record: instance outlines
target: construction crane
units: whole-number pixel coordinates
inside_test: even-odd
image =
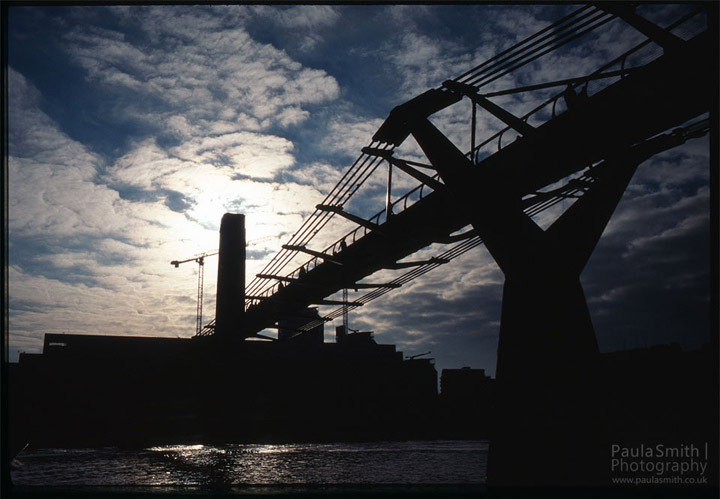
[[[169,263],[177,268],[178,268],[180,264],[192,261],[194,261],[199,264],[198,273],[197,305],[196,328],[196,335],[202,330],[202,316],[204,280],[204,261],[206,257],[217,255],[219,251],[214,249],[213,251],[205,252],[184,260],[174,260]]]
[[[174,260],[169,263],[177,268],[178,268],[180,264],[194,261],[199,264],[198,273],[197,307],[196,324],[196,335],[199,334],[202,329],[202,312],[203,304],[204,282],[204,258],[219,254],[219,250],[214,250],[205,252],[183,260]],[[247,243],[246,246],[252,246],[257,244],[266,240],[272,239],[272,236],[265,236],[265,237],[253,240]]]

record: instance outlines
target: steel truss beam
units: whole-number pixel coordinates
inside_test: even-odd
[[[359,225],[367,228],[378,233],[382,234],[382,230],[381,232],[378,224],[371,222],[356,215],[346,212],[342,207],[338,206],[332,206],[319,204],[315,207],[322,211],[332,212],[341,216]]]

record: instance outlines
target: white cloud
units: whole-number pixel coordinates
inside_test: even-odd
[[[337,7],[324,5],[298,5],[285,8],[277,6],[269,6],[257,5],[249,7],[255,18],[272,24],[277,27],[281,28],[281,34],[289,39],[288,44],[303,52],[308,52],[317,48],[325,43],[324,32],[336,27],[337,22],[341,19],[342,14]]]
[[[344,153],[350,158],[356,159],[361,153],[362,148],[369,145],[372,141],[372,137],[383,122],[381,119],[359,119],[353,116],[349,113],[344,113],[333,119],[328,126],[328,134],[322,139],[322,146],[328,149]]]
[[[292,165],[292,144],[285,139],[247,132],[192,139],[168,153],[151,138],[134,145],[130,151],[109,167],[86,147],[68,137],[38,107],[39,94],[18,72],[10,70],[11,113],[13,129],[9,165],[9,213],[11,265],[10,289],[12,348],[39,348],[43,332],[168,335],[192,335],[194,302],[186,297],[194,295],[195,277],[189,272],[174,271],[168,261],[217,247],[217,226],[224,211],[244,211],[248,216],[248,240],[273,237],[259,248],[278,248],[282,237],[299,225],[306,211],[323,197],[313,186],[289,182],[282,185],[248,180],[230,180],[237,173],[266,176]],[[156,193],[170,191],[186,196],[193,206],[185,213],[177,213],[164,204],[164,198],[132,201],[121,197],[114,186],[121,185]],[[216,158],[227,153],[229,165],[217,167],[204,160]],[[248,275],[258,271],[263,261],[249,261]],[[212,288],[214,273],[208,266],[208,288]],[[187,123],[179,117],[174,121],[181,129]]]
[[[295,6],[284,9],[273,9],[271,14],[279,25],[287,28],[298,29],[309,29],[311,30],[333,26],[340,19],[340,14],[335,6],[321,5],[315,6]]]
[[[11,292],[11,302],[13,306],[10,312],[9,321],[13,334],[9,340],[13,348],[15,335],[24,335],[35,340],[35,346],[38,350],[42,341],[42,334],[66,332],[73,333],[158,335],[163,336],[188,336],[192,331],[192,323],[180,312],[179,304],[185,299],[182,294],[172,290],[166,282],[164,289],[155,285],[153,292],[147,290],[144,284],[115,276],[98,285],[71,283],[26,273],[12,265],[8,275]]]
[[[390,19],[399,26],[407,26],[413,29],[417,29],[417,20],[431,16],[432,16],[432,7],[427,5],[393,5],[388,8],[387,14]]]
[[[443,39],[439,39],[417,32],[407,32],[402,36],[397,46],[388,47],[390,61],[397,69],[397,74],[401,79],[401,85],[400,90],[404,93],[407,100],[429,89],[437,87],[444,81],[455,76],[460,68],[464,69],[472,66],[475,60],[472,50],[455,42]]]
[[[288,177],[297,183],[305,185],[311,185],[317,188],[319,192],[325,193],[329,193],[341,178],[341,173],[337,167],[321,163],[313,163],[313,164],[298,168],[293,169],[286,173]]]
[[[121,116],[153,120],[152,115],[144,116],[141,107],[149,96],[163,102],[191,124],[202,120],[229,119],[237,118],[235,131],[247,126],[249,117],[251,129],[256,129],[258,121],[263,128],[276,124],[285,127],[301,123],[309,116],[303,106],[324,103],[337,98],[339,93],[337,82],[323,71],[303,67],[281,50],[252,40],[240,24],[233,26],[221,19],[216,10],[210,12],[196,9],[159,7],[143,10],[143,17],[133,18],[145,37],[136,37],[130,42],[123,33],[83,26],[70,31],[64,39],[66,49],[77,63],[87,71],[88,78],[121,91],[133,91]]]

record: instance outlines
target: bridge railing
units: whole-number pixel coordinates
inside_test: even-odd
[[[391,202],[391,214],[398,214],[422,199],[427,193],[429,187],[422,183],[412,189],[399,198]],[[322,253],[330,255],[337,254],[341,249],[344,244],[352,244],[369,233],[373,229],[360,225],[354,228],[322,250]],[[314,256],[284,276],[287,277],[296,278],[318,266],[322,258]],[[278,291],[279,282],[274,282],[258,294],[252,296],[268,297]],[[383,209],[366,220],[377,225],[381,225],[386,214],[386,210]],[[441,181],[438,174],[431,177],[435,180]],[[250,299],[247,304],[249,308],[255,300]]]
[[[325,198],[321,204],[331,206],[343,206],[358,190],[382,162],[380,158],[362,153]],[[299,246],[306,245],[319,232],[325,227],[334,214],[329,212],[316,209],[304,222],[301,226],[291,237],[287,244]],[[263,269],[262,274],[279,274],[295,256],[296,252],[282,248]],[[256,278],[251,281],[246,289],[246,295],[262,295],[266,283],[264,279]],[[383,145],[373,142],[370,147],[377,147]]]
[[[521,116],[522,121],[528,122],[533,117],[538,118],[538,124],[544,123],[556,117],[566,106],[562,104],[559,110],[557,102],[562,102],[568,90],[581,89],[579,95],[583,98],[597,93],[616,81],[623,78],[632,72],[634,68],[626,67],[628,59],[633,55],[638,56],[641,62],[637,66],[660,55],[662,49],[651,40],[646,39],[603,65],[588,75],[570,80],[507,90],[484,93],[483,97],[492,97],[512,94],[557,86],[567,86],[564,90],[552,96]],[[513,140],[502,140],[506,134],[517,136],[511,126],[506,126],[500,130],[484,140],[465,155],[476,163],[482,158],[500,150]],[[668,26],[666,30],[671,31],[683,25],[703,12],[703,6],[698,6]],[[478,89],[496,78],[474,85]],[[459,77],[455,81],[466,83],[472,79],[463,81],[463,77]],[[594,84],[593,92],[590,91],[590,83]],[[643,49],[647,49],[644,54],[639,54]],[[609,21],[603,18],[603,23]]]

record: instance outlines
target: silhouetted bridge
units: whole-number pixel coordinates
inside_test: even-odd
[[[607,443],[603,434],[604,409],[599,401],[599,350],[580,280],[581,273],[638,165],[656,154],[707,133],[717,118],[713,106],[717,90],[717,5],[686,6],[684,15],[663,28],[638,15],[628,3],[612,3],[583,7],[469,71],[395,108],[332,191],[250,284],[244,287],[244,224],[231,244],[237,254],[224,253],[222,225],[216,320],[199,333],[221,339],[257,337],[284,318],[308,315],[308,323],[298,329],[298,334],[342,315],[344,309],[360,306],[484,244],[505,275],[498,350],[497,388],[488,467],[489,484],[542,485],[608,483]],[[630,25],[639,43],[620,49],[622,39],[603,49],[618,52],[592,72],[518,86],[509,77],[543,57],[583,43],[597,42],[621,22]],[[386,171],[385,205],[372,216],[364,216],[356,195],[363,186],[378,197],[371,180]],[[470,142],[465,154],[433,123],[461,113],[463,109],[471,126],[460,139]],[[543,230],[533,218],[569,198],[573,203]],[[393,173],[414,177],[419,185],[399,198],[393,199]],[[371,290],[353,302],[327,300],[332,294],[346,288]],[[341,307],[319,318],[310,318],[309,306],[337,304]],[[445,245],[433,257],[406,259],[434,243]],[[522,95],[508,110],[492,98],[512,102],[511,95]],[[354,226],[350,232],[339,233],[337,220]],[[420,149],[402,148],[411,135]],[[533,102],[531,110],[517,112],[526,102]],[[380,281],[394,269],[402,273]],[[369,276],[381,282],[363,282]],[[449,130],[457,142],[457,129]]]
[[[694,33],[687,41],[672,32],[697,23],[703,9],[696,8],[664,29],[652,24],[625,7],[611,6],[604,8],[586,6],[465,73],[395,108],[344,176],[284,246],[246,288],[246,309],[241,328],[232,333],[248,338],[276,325],[280,318],[300,315],[309,305],[340,305],[320,320],[329,321],[341,316],[345,308],[357,308],[483,244],[480,236],[471,225],[471,218],[437,170],[443,154],[420,161],[402,158],[398,148],[411,133],[423,149],[432,138],[417,132],[414,122],[466,101],[472,106],[470,151],[463,155],[476,171],[500,170],[512,181],[512,195],[527,215],[534,216],[567,199],[577,199],[590,191],[608,159],[629,148],[646,158],[707,130],[707,120],[663,136],[650,138],[708,112],[712,100],[713,36],[708,32]],[[637,29],[648,38],[619,54],[589,74],[482,93],[483,88],[500,86],[504,78],[538,59],[623,20]],[[389,164],[386,205],[372,217],[357,216],[344,207],[384,162]],[[489,98],[520,94],[525,95],[560,88],[520,117],[492,102]],[[356,224],[355,228],[325,247],[312,247],[314,241],[323,241],[324,229],[335,216]],[[420,183],[398,199],[392,199],[392,171],[407,174]],[[499,126],[482,138],[476,127],[478,109],[495,117]],[[372,290],[352,302],[341,303],[326,298],[344,288]],[[382,269],[408,269],[386,282],[363,284],[362,279]],[[445,249],[433,257],[410,261],[402,260],[433,243],[443,243]],[[201,331],[200,336],[214,333],[214,320]],[[482,191],[472,186],[463,196],[477,196]],[[310,319],[300,332],[317,326],[319,321]],[[309,259],[298,265],[298,259],[305,254]]]

